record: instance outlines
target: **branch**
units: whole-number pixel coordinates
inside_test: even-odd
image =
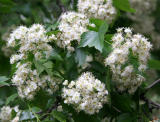
[[[157,84],[160,83],[160,79],[159,79],[155,81],[150,85],[146,88],[147,91]]]
[[[61,4],[61,0],[56,0],[57,5],[59,6],[62,12],[65,12],[66,10],[64,6],[64,5]]]
[[[144,96],[144,93],[141,97],[141,99],[145,101],[147,103],[148,103],[150,109],[150,105],[152,105],[152,106],[151,110],[152,109],[156,108],[154,109],[160,109],[160,104],[152,101],[148,99]]]
[[[112,106],[117,112],[121,113],[121,111],[117,108],[113,106]]]
[[[13,84],[8,84],[10,85],[0,85],[0,89],[2,87],[8,86],[7,87],[13,86],[14,87],[17,85]]]
[[[42,116],[40,120],[44,120],[46,117],[47,119],[47,117],[49,114],[50,113],[54,110],[57,109],[58,105],[59,101],[60,103],[61,98],[59,97],[57,97],[55,103],[51,106],[53,107],[49,108],[46,112],[41,111],[36,114],[41,114],[46,113],[46,114]]]

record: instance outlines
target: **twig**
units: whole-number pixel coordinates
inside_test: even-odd
[[[113,106],[112,106],[117,112],[121,113],[121,111],[117,108]]]
[[[144,94],[157,84],[160,83],[160,79],[159,79],[155,81],[147,87],[145,89],[141,94],[141,96],[144,96]]]
[[[2,87],[9,86],[7,87],[13,86],[13,87],[17,85],[14,84],[11,84],[7,85],[0,85],[0,89]]]
[[[65,12],[66,10],[64,6],[64,5],[61,4],[61,0],[56,0],[57,5],[59,6],[62,12]]]
[[[157,108],[160,109],[160,104],[152,101],[150,99],[149,101],[150,103]]]
[[[157,80],[147,87],[146,90],[149,90],[150,89],[157,84],[160,83],[160,79]]]
[[[160,104],[152,101],[148,99],[143,95],[145,94],[141,95],[141,99],[145,101],[149,106],[149,109],[151,104],[152,106],[151,110],[152,109],[157,108],[155,109],[160,109]]]

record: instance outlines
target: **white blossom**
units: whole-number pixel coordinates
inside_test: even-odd
[[[72,104],[78,112],[82,110],[89,114],[91,114],[98,113],[99,111],[103,106],[103,104],[107,102],[107,98],[108,92],[106,89],[104,84],[93,76],[92,73],[88,72],[85,72],[87,73],[83,73],[76,81],[71,81],[69,85],[64,87],[62,96],[64,99],[64,103],[68,104]]]
[[[19,121],[19,117],[21,112],[18,108],[18,106],[16,106],[13,108],[12,108],[9,106],[4,106],[1,108],[0,117],[0,121],[3,122],[18,122]],[[16,113],[15,119],[14,117],[12,120],[12,111],[15,111]]]
[[[131,29],[129,28],[119,28],[118,30],[117,28],[117,33],[113,36],[112,40],[113,42],[112,46],[113,50],[110,54],[105,60],[105,64],[110,66],[113,73],[113,80],[116,84],[118,90],[121,91],[128,91],[129,93],[133,93],[141,84],[145,79],[141,74],[142,73],[146,70],[147,66],[147,61],[150,55],[150,50],[152,47],[152,45],[148,41],[146,38],[139,34],[133,34]],[[134,63],[137,63],[137,66],[135,66],[136,64]]]
[[[115,18],[116,14],[116,10],[113,6],[112,4],[112,0],[78,0],[78,11],[81,13],[83,13],[90,18],[94,18],[106,20],[110,23]]]
[[[49,44],[46,44],[51,41],[47,35],[46,36],[46,31],[43,25],[37,24],[33,24],[30,28],[24,27],[26,26],[21,26],[16,29],[10,34],[10,38],[8,40],[8,46],[15,47],[17,47],[18,45],[19,48],[17,52],[19,53],[19,56],[18,55],[14,55],[11,59],[11,63],[15,63],[15,61],[22,60],[29,57],[29,53],[30,53],[34,54],[36,59],[43,58],[41,57],[46,57],[45,53],[43,52],[51,52],[52,48]],[[54,36],[56,35],[52,35],[52,39]],[[24,55],[22,56],[24,57],[20,57],[20,56]]]
[[[88,31],[87,26],[90,25],[89,19],[84,14],[73,12],[65,12],[67,13],[63,13],[60,18],[60,23],[58,27],[61,32],[62,33],[59,33],[57,37],[57,42],[55,43],[61,47],[66,48],[70,51],[74,51],[74,48],[71,43],[75,40],[79,43],[81,38],[81,34],[87,31]]]
[[[50,75],[39,75],[36,69],[32,67],[33,65],[29,58],[32,56],[36,60],[47,59],[52,51],[52,47],[47,43],[51,41],[51,39],[55,39],[55,35],[50,35],[53,37],[49,37],[46,35],[46,31],[43,25],[38,24],[34,24],[29,28],[22,26],[19,27],[10,34],[10,37],[8,41],[8,45],[14,47],[19,47],[17,51],[17,54],[11,56],[10,63],[12,64],[16,64],[16,70],[13,76],[12,81],[17,87],[19,96],[22,98],[33,99],[37,91],[38,91],[42,88],[46,90],[47,92],[51,94],[57,90],[58,88],[58,84],[59,84],[54,78],[49,76]]]
[[[37,72],[37,70],[32,70],[31,67],[31,63],[27,62],[29,63],[22,64],[19,64],[19,66],[14,75],[12,81],[17,87],[18,89],[18,93],[21,98],[33,99],[33,98],[37,91],[41,88],[45,90],[51,94],[58,89],[58,86],[56,86],[60,83],[58,82],[56,82],[53,78],[48,75],[43,75],[39,76]]]

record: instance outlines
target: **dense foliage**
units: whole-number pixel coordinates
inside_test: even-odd
[[[5,122],[97,122],[150,122],[148,121],[158,122],[160,118],[160,78],[160,58],[159,54],[160,40],[160,13],[159,0],[67,0],[0,0],[0,94],[0,121]]]

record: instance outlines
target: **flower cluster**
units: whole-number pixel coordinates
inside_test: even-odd
[[[57,84],[54,80],[54,78],[53,78],[48,75],[41,75],[40,77],[37,71],[34,67],[33,63],[31,62],[34,60],[29,58],[34,57],[35,60],[45,59],[48,58],[52,50],[52,47],[47,43],[50,42],[50,39],[54,39],[55,36],[53,35],[50,37],[46,36],[46,32],[43,26],[39,24],[35,24],[31,26],[33,27],[28,28],[23,26],[21,26],[12,32],[8,41],[8,45],[12,47],[18,48],[17,54],[11,56],[10,63],[12,64],[16,64],[16,70],[12,79],[12,82],[16,85],[18,90],[19,96],[23,98],[32,99],[36,93],[40,88],[45,88],[49,93],[53,93],[58,88]]]
[[[117,28],[117,33],[113,36],[112,40],[113,42],[112,46],[113,50],[109,56],[105,60],[105,64],[110,66],[113,73],[113,81],[117,82],[116,83],[116,85],[119,91],[128,91],[129,93],[133,93],[141,84],[145,79],[142,75],[142,73],[146,70],[147,66],[147,61],[150,55],[150,53],[149,52],[152,46],[147,40],[146,38],[139,34],[132,34],[132,30],[129,28],[119,28],[118,30]]]
[[[8,40],[8,46],[13,47],[15,47],[19,49],[17,52],[19,53],[19,57],[18,55],[14,57],[18,57],[13,60],[14,61],[19,60],[18,56],[19,58],[23,60],[28,58],[29,54],[30,53],[34,54],[34,55],[36,59],[40,59],[44,57],[47,58],[50,54],[51,50],[52,52],[52,47],[46,43],[50,42],[50,39],[47,35],[46,37],[46,32],[43,26],[39,24],[35,24],[28,28],[24,26],[21,26],[19,27],[10,34],[10,38]]]
[[[19,117],[21,113],[21,112],[18,108],[18,106],[17,106],[13,108],[12,108],[8,106],[4,106],[1,108],[0,117],[1,122],[18,122],[19,121]],[[12,117],[12,111],[15,111],[16,115],[13,119]]]
[[[61,32],[57,35],[58,41],[57,40],[57,45],[59,45],[61,47],[66,48],[70,51],[74,51],[74,48],[71,43],[72,42],[75,40],[79,43],[81,38],[81,34],[87,31],[87,29],[88,31],[87,26],[91,25],[89,26],[95,26],[92,24],[90,24],[89,19],[84,14],[73,12],[66,12],[65,14],[64,12],[60,18],[60,23],[58,27]]]
[[[45,89],[47,92],[52,93],[59,88],[58,87],[58,86],[54,79],[55,78],[50,77],[49,75],[45,75],[39,76],[36,69],[32,70],[31,67],[32,63],[30,62],[28,62],[23,64],[19,63],[17,65],[17,69],[14,76],[13,77],[12,81],[17,87],[19,96],[22,98],[32,99],[36,93],[36,91],[37,91],[41,88]]]
[[[68,80],[64,81],[63,85],[67,86],[63,88],[63,92],[62,96],[65,100],[64,99],[64,103],[68,104],[72,104],[78,112],[83,110],[84,111],[89,114],[91,114],[98,113],[99,111],[103,106],[103,104],[107,102],[107,98],[108,92],[105,88],[105,85],[99,80],[94,77],[91,72],[85,72],[87,73],[83,73],[76,81],[71,81],[68,85]]]
[[[113,6],[112,4],[112,0],[79,0],[78,3],[78,8],[79,12],[83,13],[89,17],[90,18],[95,18],[107,20],[109,22],[113,22],[111,21],[115,18],[116,14],[116,10]]]

